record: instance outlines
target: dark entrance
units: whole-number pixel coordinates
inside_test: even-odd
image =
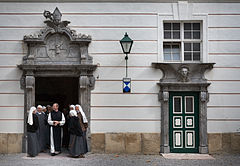
[[[45,106],[47,105],[51,105],[56,102],[60,105],[59,109],[61,112],[64,107],[68,109],[70,104],[77,104],[79,99],[78,96],[79,78],[77,77],[56,77],[52,78],[48,77],[36,77],[35,80],[36,84],[35,89],[35,95],[36,105],[40,104]]]

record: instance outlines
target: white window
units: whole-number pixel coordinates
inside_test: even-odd
[[[163,26],[164,28],[163,52],[164,56],[164,61],[170,61],[174,62],[175,61],[179,62],[183,61],[187,61],[191,62],[196,61],[201,61],[202,57],[201,45],[202,45],[201,23],[199,22],[164,22]]]

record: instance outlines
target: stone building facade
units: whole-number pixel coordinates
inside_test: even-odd
[[[69,104],[81,104],[90,123],[88,131],[88,137],[89,147],[92,152],[103,153],[153,154],[174,152],[191,153],[205,153],[240,152],[240,50],[239,46],[240,40],[240,1],[214,0],[191,0],[187,1],[147,0],[131,1],[113,0],[99,2],[88,0],[41,1],[37,2],[29,0],[4,2],[0,0],[0,153],[17,153],[26,151],[26,120],[27,112],[32,105],[43,104],[49,104],[59,101],[61,109]],[[131,79],[131,93],[123,93],[123,85],[122,80],[125,75],[125,59],[119,41],[124,35],[126,31],[134,41],[128,61],[128,75]]]

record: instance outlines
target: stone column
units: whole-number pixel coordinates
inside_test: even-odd
[[[161,139],[160,152],[163,153],[168,153],[170,152],[169,139],[169,92],[166,90],[162,90],[164,91],[160,91],[159,98],[159,99],[161,103]]]
[[[200,94],[199,117],[199,149],[199,153],[206,154],[208,153],[208,143],[207,126],[207,103],[209,100],[209,95],[207,91],[201,91]]]
[[[90,119],[91,111],[91,90],[93,89],[95,81],[94,77],[92,76],[81,74],[79,80],[79,102],[81,105],[85,113],[88,120],[88,127],[87,134],[88,146],[89,152],[91,149],[91,134],[90,127],[91,123]]]
[[[24,85],[25,83],[24,90],[24,133],[22,141],[22,152],[25,153],[27,152],[27,121],[28,111],[29,111],[31,107],[35,105],[35,78],[32,73],[27,73],[27,74],[25,77]],[[23,78],[24,80],[24,77]]]

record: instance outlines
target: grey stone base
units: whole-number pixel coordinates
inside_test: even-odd
[[[170,153],[170,147],[168,146],[160,146],[160,153]]]
[[[199,146],[199,153],[204,154],[208,154],[208,147],[204,146],[204,147]]]

